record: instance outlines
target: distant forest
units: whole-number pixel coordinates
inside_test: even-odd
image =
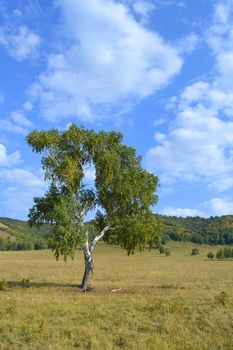
[[[30,227],[26,221],[0,217],[0,251],[29,250],[37,250],[49,248],[48,238],[47,237],[49,233],[50,229],[49,225],[42,225],[40,228],[36,227]]]
[[[218,217],[211,217],[207,219],[199,217],[190,217],[184,218],[172,216],[155,215],[158,219],[162,236],[163,244],[170,240],[179,241],[187,241],[200,244],[221,245],[226,245],[233,244],[233,216],[230,215]],[[13,250],[36,250],[49,248],[50,246],[48,239],[50,231],[50,225],[42,225],[40,228],[36,227],[31,227],[24,221],[6,218],[0,218],[0,251]]]
[[[229,215],[218,217],[203,218],[199,217],[189,217],[185,218],[172,216],[168,216],[156,215],[158,218],[163,236],[164,241],[170,240],[181,241],[188,241],[200,244],[223,245],[233,244],[233,215]]]

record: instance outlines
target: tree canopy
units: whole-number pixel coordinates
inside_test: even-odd
[[[42,154],[42,164],[46,179],[49,183],[49,188],[45,195],[34,199],[34,206],[30,209],[29,222],[35,224],[50,223],[52,226],[51,245],[57,259],[61,256],[66,260],[69,256],[73,258],[77,248],[83,246],[86,266],[88,260],[92,260],[91,256],[96,243],[104,236],[114,236],[115,241],[127,250],[128,254],[133,254],[136,248],[141,251],[147,246],[151,246],[159,237],[158,222],[150,208],[157,203],[156,189],[158,184],[158,178],[141,167],[141,158],[136,155],[136,150],[122,143],[123,134],[115,131],[108,132],[89,130],[72,124],[68,130],[60,131],[54,129],[47,131],[33,131],[28,135],[27,140],[33,151]],[[87,184],[85,174],[91,168],[96,177],[92,186]],[[85,216],[91,211],[95,214],[95,219],[90,223],[85,223]]]

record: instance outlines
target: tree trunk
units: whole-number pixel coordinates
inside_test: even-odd
[[[93,260],[92,255],[87,245],[85,245],[83,249],[84,253],[84,255],[85,269],[82,281],[81,287],[84,292],[86,292],[89,286],[90,279],[93,271]]]
[[[85,292],[88,290],[89,284],[93,270],[93,261],[92,254],[94,250],[96,243],[102,238],[109,228],[109,226],[106,226],[94,239],[89,248],[88,235],[88,230],[86,233],[86,238],[83,249],[84,255],[85,269],[82,281],[81,287],[84,292]]]

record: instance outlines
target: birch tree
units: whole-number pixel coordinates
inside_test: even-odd
[[[65,262],[68,257],[74,258],[76,251],[82,247],[84,255],[84,273],[81,285],[83,291],[87,291],[93,270],[93,252],[97,243],[103,238],[108,241],[112,237],[115,242],[127,250],[128,256],[137,250],[141,251],[155,243],[159,238],[159,232],[156,218],[150,208],[157,203],[156,189],[158,182],[158,178],[141,167],[141,158],[136,155],[135,149],[122,143],[123,135],[113,131],[109,132],[88,130],[72,124],[69,129],[61,132],[55,129],[39,131],[32,131],[27,137],[27,141],[33,151],[42,155],[42,164],[44,172],[45,180],[49,182],[49,188],[43,197],[34,198],[34,204],[29,213],[29,223],[39,225],[45,223],[50,223],[52,228],[50,243],[56,259],[63,255]],[[85,179],[85,174],[91,166],[95,171],[95,180],[92,186],[87,186]],[[92,211],[95,218],[91,223],[85,222],[86,215]]]

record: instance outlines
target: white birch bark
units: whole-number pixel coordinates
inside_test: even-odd
[[[89,246],[88,231],[86,234],[86,240],[85,240],[83,248],[84,256],[85,269],[84,274],[82,281],[81,287],[84,292],[86,292],[89,286],[90,279],[93,271],[93,259],[92,254],[94,250],[96,244],[104,235],[108,230],[110,226],[106,226],[100,233],[100,234],[95,237],[92,242],[90,246],[89,248]]]

